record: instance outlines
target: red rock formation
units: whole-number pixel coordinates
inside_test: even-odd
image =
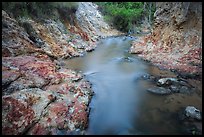
[[[53,93],[49,92],[46,92],[42,90],[35,88],[31,89],[25,89],[6,96],[3,96],[2,101],[3,101],[2,106],[2,133],[5,134],[16,135],[25,133],[28,128],[37,121],[38,121],[45,107],[49,104],[51,100],[46,97]]]
[[[38,21],[38,19],[28,18],[20,18],[16,20],[8,15],[5,11],[2,10],[2,88],[3,92],[2,103],[2,134],[7,135],[31,134],[36,135],[58,134],[62,129],[66,135],[77,129],[83,130],[87,127],[88,115],[88,105],[91,99],[92,91],[89,83],[84,80],[82,75],[71,70],[62,68],[62,67],[57,59],[62,58],[71,58],[71,57],[83,55],[82,53],[94,49],[96,46],[95,42],[101,35],[100,31],[93,34],[97,35],[93,38],[90,32],[86,31],[79,24],[79,20],[74,19],[74,23],[70,24],[68,20],[58,20],[46,19],[43,21]],[[83,5],[89,5],[92,12],[96,12],[97,9],[93,8],[93,3],[83,3]],[[95,15],[89,13],[89,19],[96,19]],[[110,32],[105,35],[116,35],[119,33],[110,33],[113,31],[107,28]],[[90,25],[90,21],[86,20],[89,24],[90,29],[94,30],[95,25]],[[82,9],[84,14],[88,10],[82,8]],[[88,24],[82,24],[85,26]]]
[[[50,57],[54,57],[58,58],[64,56],[69,55],[69,57],[77,55],[77,50],[67,44],[65,39],[63,39],[62,34],[56,30],[49,30],[52,28],[47,28],[41,24],[30,20],[27,21],[31,26],[37,38],[44,42],[44,46],[40,45],[31,40],[27,32],[18,23],[15,19],[10,18],[6,12],[2,11],[2,21],[4,25],[2,29],[2,85],[3,89],[2,106],[2,133],[7,135],[32,134],[57,134],[57,130],[62,129],[68,132],[79,128],[82,130],[86,127],[88,115],[87,106],[90,99],[90,95],[91,91],[89,83],[82,80],[82,76],[71,70],[57,68],[57,64],[52,61]],[[73,117],[78,116],[80,114],[81,119],[75,121]],[[75,113],[69,113],[69,109],[73,109]],[[56,87],[54,91],[52,87]],[[71,103],[73,99],[75,103]],[[86,102],[80,107],[81,102],[82,104]],[[87,86],[80,86],[85,84]],[[54,23],[49,26],[55,25]],[[75,111],[81,111],[79,113]],[[71,88],[76,86],[76,88]]]
[[[153,63],[161,67],[169,69],[175,69],[181,72],[194,73],[202,73],[202,66],[201,68],[202,61],[202,28],[202,3],[184,2],[158,2],[156,5],[155,19],[153,31],[150,35],[144,36],[137,41],[134,42],[130,50],[132,53],[136,53],[140,56],[147,60],[149,60]]]

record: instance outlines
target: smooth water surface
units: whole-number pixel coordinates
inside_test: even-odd
[[[152,94],[145,90],[152,85],[152,83],[141,79],[141,76],[155,72],[155,67],[151,66],[134,55],[128,53],[128,49],[130,48],[130,44],[133,38],[129,37],[111,37],[102,40],[98,43],[98,47],[93,52],[89,53],[83,57],[74,58],[66,61],[66,67],[75,70],[80,71],[84,74],[86,79],[92,83],[92,88],[95,93],[91,101],[90,105],[89,125],[87,130],[87,134],[182,134],[182,125],[180,125],[174,113],[169,113],[176,111],[175,105],[170,106],[171,110],[168,109],[169,105],[164,104],[166,97]],[[161,73],[166,73],[175,77],[173,73],[164,71]]]

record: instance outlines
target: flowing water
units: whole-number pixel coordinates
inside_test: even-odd
[[[201,99],[196,95],[190,97],[188,96],[178,94],[174,95],[162,96],[152,94],[146,91],[147,88],[152,86],[154,84],[146,80],[142,80],[141,77],[145,74],[152,74],[165,77],[166,76],[177,77],[172,72],[162,71],[155,67],[143,61],[136,56],[127,52],[130,47],[130,43],[134,39],[130,37],[109,37],[98,42],[98,47],[93,52],[89,53],[83,57],[74,58],[66,61],[66,67],[78,71],[82,71],[88,81],[92,84],[92,88],[95,93],[91,101],[90,105],[89,126],[88,124],[87,134],[180,134],[184,133],[181,122],[179,123],[176,113],[180,108],[190,104],[195,105],[202,110],[202,105],[196,100]],[[166,100],[171,100],[175,100],[168,104]]]

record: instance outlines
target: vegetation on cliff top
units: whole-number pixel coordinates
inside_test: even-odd
[[[137,27],[135,27],[145,22],[147,22],[148,26],[150,27],[152,23],[153,17],[153,15],[155,11],[155,3],[151,2],[96,2],[97,5],[99,5],[99,9],[104,15],[105,20],[110,24],[111,24],[117,29],[124,32],[134,33],[137,31]],[[75,12],[78,7],[78,2],[3,2],[2,5],[2,9],[6,11],[7,13],[11,14],[17,19],[21,17],[29,17],[37,19],[47,19],[45,18],[53,19],[57,18],[60,16],[56,16],[56,12],[53,11],[58,10],[59,13],[64,16],[65,15],[68,20],[72,20],[69,15],[76,13]]]
[[[26,17],[47,18],[54,18],[53,11],[56,9],[63,11],[64,10],[68,11],[75,12],[78,6],[78,3],[76,2],[2,2],[2,9],[6,11],[8,13],[12,13],[12,15],[16,18],[22,17]]]
[[[140,25],[145,19],[150,25],[152,24],[153,16],[153,15],[156,9],[155,7],[155,3],[150,2],[146,3],[148,2],[98,2],[95,4],[99,5],[99,9],[104,15],[105,20],[114,26],[119,30],[125,32],[133,32],[133,34],[135,30],[134,29],[137,24],[137,26]]]

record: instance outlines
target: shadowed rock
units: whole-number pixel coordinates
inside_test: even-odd
[[[172,93],[170,89],[167,89],[163,87],[155,87],[147,89],[147,91],[155,94],[162,95],[167,95],[171,93]]]

